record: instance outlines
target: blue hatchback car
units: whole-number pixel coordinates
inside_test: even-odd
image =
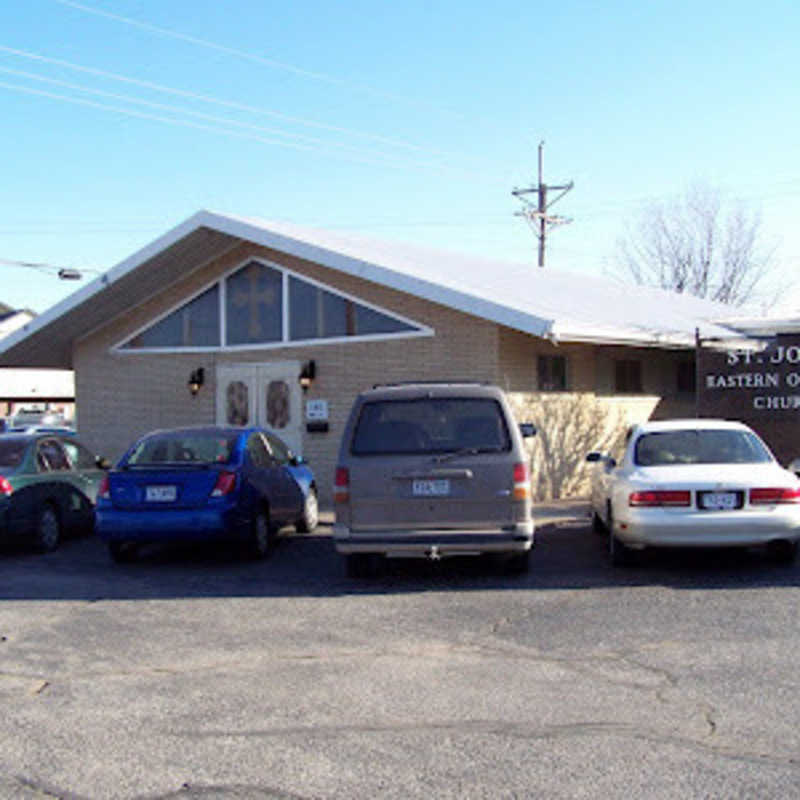
[[[318,523],[317,489],[312,471],[302,459],[295,457],[279,438],[262,428],[196,427],[152,432],[135,442],[105,479],[98,490],[95,525],[98,535],[106,542],[114,561],[132,560],[141,544],[216,541],[244,544],[252,557],[261,559],[270,552],[278,529],[291,524],[300,532],[312,531]]]

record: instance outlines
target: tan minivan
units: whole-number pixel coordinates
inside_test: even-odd
[[[533,424],[516,425],[506,395],[496,386],[473,383],[415,383],[381,386],[361,393],[356,399],[343,434],[335,476],[334,497],[336,515],[334,539],[337,551],[346,557],[348,574],[356,577],[369,574],[378,557],[422,557],[434,559],[457,555],[502,554],[511,571],[526,571],[534,536],[528,463],[522,437],[535,435]]]

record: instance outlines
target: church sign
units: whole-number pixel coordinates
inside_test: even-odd
[[[698,414],[703,417],[717,417],[740,420],[750,425],[767,441],[781,462],[800,456],[800,335],[778,335],[760,340],[754,349],[719,349],[700,343],[697,350],[697,394]]]

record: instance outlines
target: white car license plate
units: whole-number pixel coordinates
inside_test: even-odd
[[[145,492],[145,500],[148,502],[172,502],[176,500],[177,494],[177,487],[173,485],[166,485],[162,486],[147,486]]]
[[[412,494],[415,496],[447,496],[450,492],[450,481],[446,479],[428,480],[415,479],[412,484]]]
[[[735,492],[709,492],[701,495],[701,504],[704,509],[711,510],[731,510],[737,507],[737,497]]]

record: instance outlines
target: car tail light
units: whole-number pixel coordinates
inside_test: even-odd
[[[525,462],[519,462],[514,464],[513,471],[513,498],[516,500],[526,500],[530,495],[530,478],[528,466]]]
[[[349,503],[349,487],[350,481],[349,470],[345,467],[337,467],[335,472],[334,489],[334,503]]]
[[[236,472],[221,471],[218,475],[215,485],[211,493],[211,497],[221,497],[231,493],[234,491],[236,484]]]
[[[110,483],[108,475],[105,475],[102,479],[99,485],[97,495],[97,499],[110,499]]]
[[[0,476],[0,494],[6,496],[10,496],[13,492],[13,488],[7,478]]]
[[[690,491],[684,490],[650,490],[646,491],[639,491],[631,493],[629,497],[629,505],[637,507],[661,507],[665,506],[674,507],[688,507],[691,502],[691,495]]]
[[[800,503],[800,487],[794,488],[755,488],[750,490],[749,497],[750,505]]]

